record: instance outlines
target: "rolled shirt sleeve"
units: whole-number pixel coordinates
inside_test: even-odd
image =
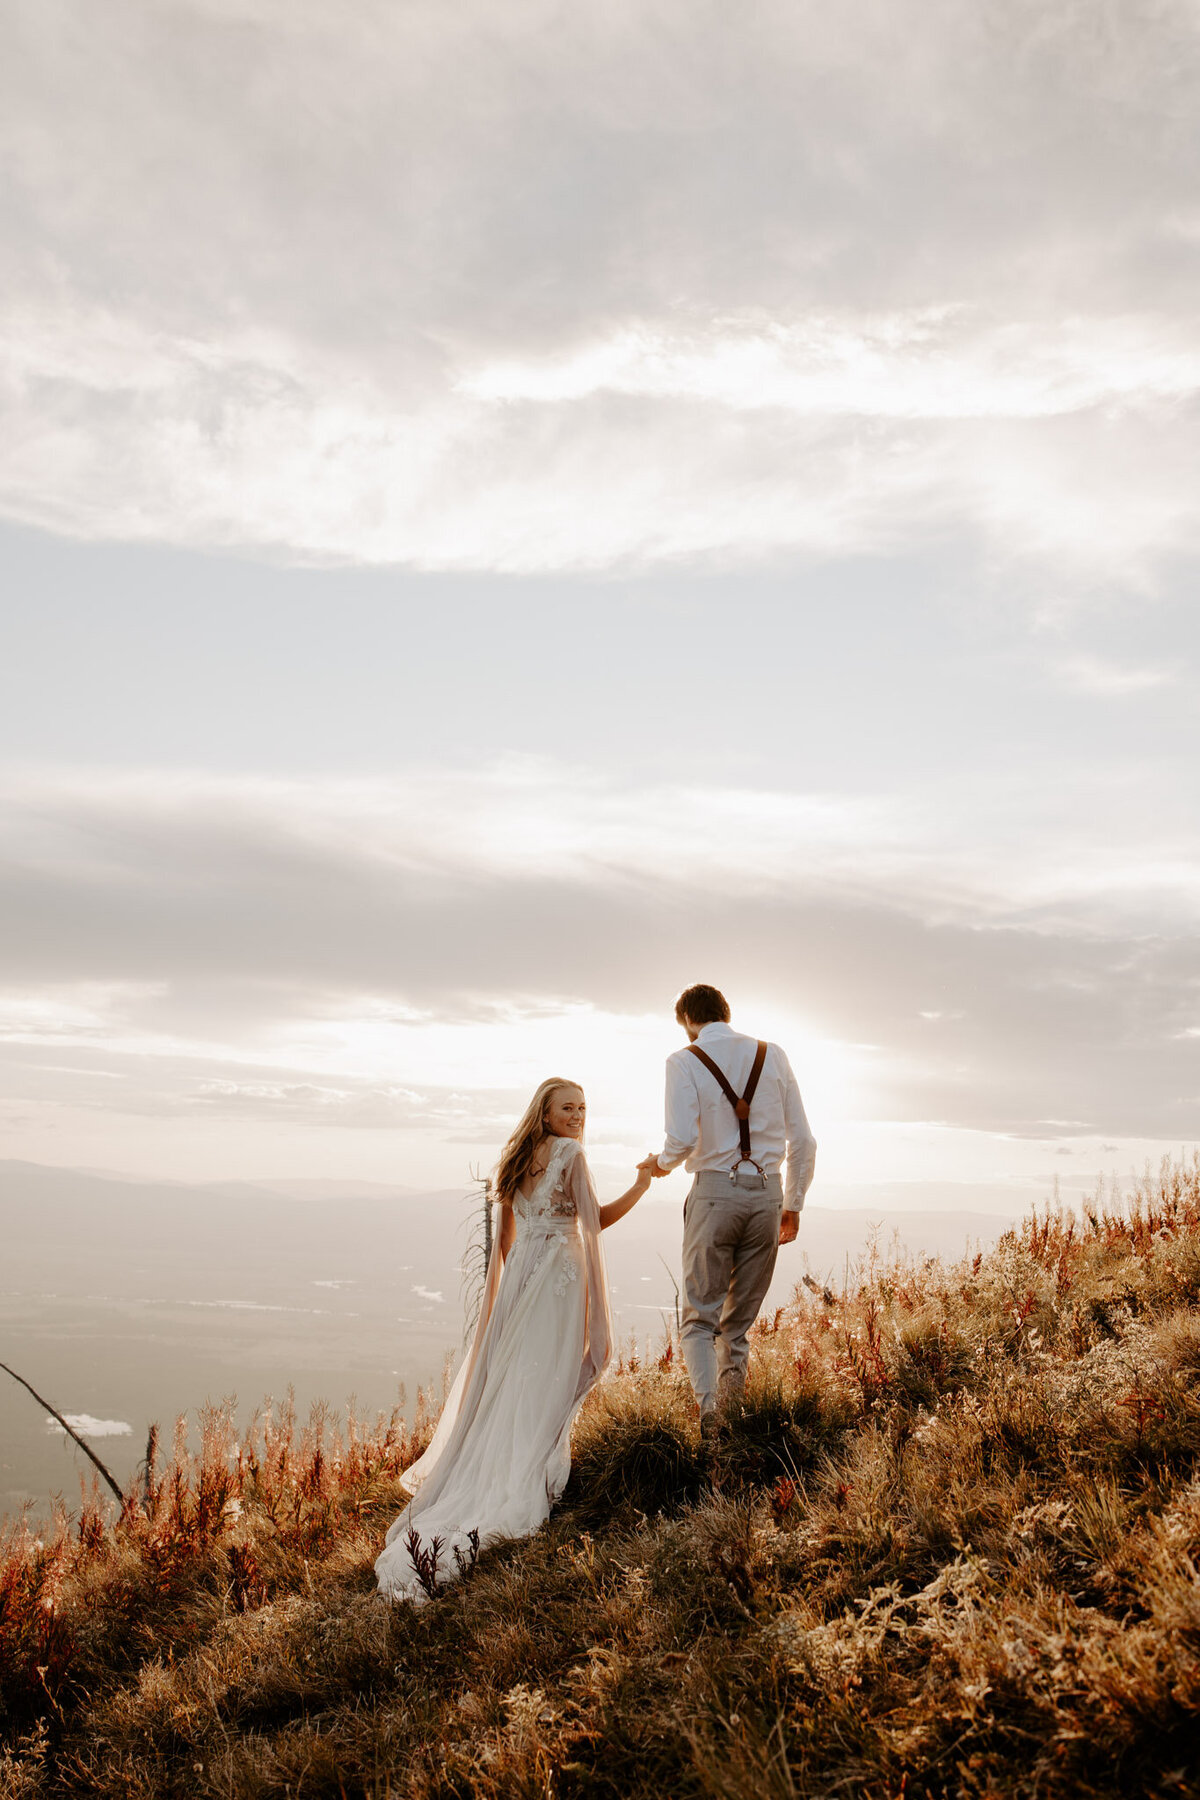
[[[665,1108],[665,1143],[657,1158],[659,1166],[663,1171],[674,1169],[688,1157],[699,1141],[700,1121],[699,1097],[694,1079],[681,1059],[671,1057],[666,1065]]]
[[[815,1171],[816,1141],[811,1132],[796,1079],[791,1067],[787,1063],[784,1087],[784,1108],[787,1151],[785,1195],[785,1210],[801,1211]]]

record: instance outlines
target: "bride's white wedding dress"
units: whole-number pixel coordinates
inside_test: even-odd
[[[570,1472],[570,1430],[578,1408],[610,1358],[612,1336],[598,1202],[582,1146],[571,1138],[556,1141],[546,1169],[530,1196],[514,1196],[515,1237],[507,1258],[494,1251],[474,1337],[425,1454],[405,1473],[404,1482],[413,1499],[391,1526],[375,1566],[380,1590],[393,1597],[425,1598],[407,1543],[410,1530],[415,1529],[427,1554],[435,1537],[442,1541],[438,1581],[456,1578],[455,1548],[467,1558],[473,1531],[480,1545],[533,1532],[545,1521]]]

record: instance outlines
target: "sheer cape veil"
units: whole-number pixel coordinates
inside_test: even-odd
[[[583,1150],[577,1140],[563,1138],[555,1145],[543,1181],[551,1192],[559,1175],[576,1208],[586,1280],[586,1311],[582,1356],[571,1409],[560,1442],[567,1438],[578,1407],[603,1370],[611,1354],[613,1337],[597,1195]],[[504,1265],[497,1234],[472,1341],[448,1395],[427,1450],[404,1472],[403,1484],[411,1499],[420,1491],[422,1510],[433,1503],[455,1464],[455,1452],[462,1443],[479,1408],[487,1376],[494,1314]],[[387,1532],[387,1543],[409,1524],[406,1509]]]

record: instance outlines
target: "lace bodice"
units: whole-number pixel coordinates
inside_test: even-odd
[[[526,1196],[518,1192],[513,1199],[514,1212],[519,1217],[530,1219],[540,1217],[560,1219],[576,1218],[577,1206],[572,1190],[571,1172],[577,1159],[582,1154],[580,1145],[574,1139],[560,1139],[553,1150],[544,1172],[531,1194]]]

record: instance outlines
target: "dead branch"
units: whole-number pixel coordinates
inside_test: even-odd
[[[37,1403],[46,1409],[70,1437],[83,1451],[109,1486],[119,1504],[124,1505],[124,1494],[110,1471],[80,1435],[71,1426],[64,1417],[27,1382],[6,1363],[0,1362],[0,1367],[31,1394]]]

